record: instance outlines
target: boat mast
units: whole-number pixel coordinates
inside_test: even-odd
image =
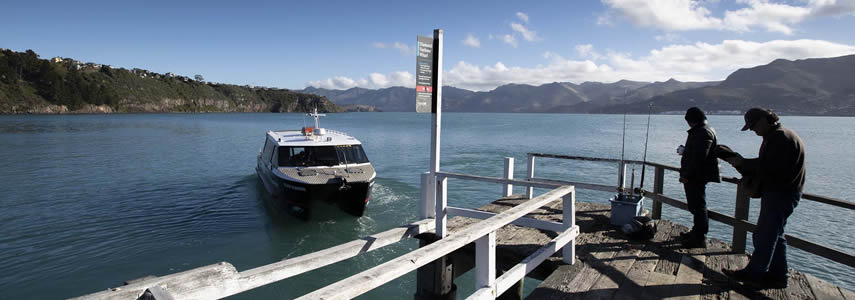
[[[314,119],[315,124],[314,128],[320,128],[319,123],[319,117],[322,116],[327,116],[324,114],[318,114],[317,111],[317,107],[314,107],[314,108],[313,112],[306,114],[313,117]]]

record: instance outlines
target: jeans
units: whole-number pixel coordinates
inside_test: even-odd
[[[684,189],[687,201],[689,211],[693,216],[693,220],[694,224],[691,230],[692,233],[699,236],[706,235],[708,232],[709,225],[708,214],[705,198],[705,189],[706,183],[697,183],[689,182],[684,184]]]
[[[752,235],[754,248],[754,252],[746,269],[751,273],[755,275],[769,274],[779,276],[787,275],[788,266],[786,254],[787,244],[784,235],[784,231],[787,220],[797,205],[801,197],[801,192],[763,192],[761,198],[761,207],[756,228]]]

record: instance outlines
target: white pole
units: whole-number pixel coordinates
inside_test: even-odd
[[[575,218],[576,209],[575,208],[575,188],[569,193],[562,197],[563,219],[563,224],[566,230],[576,225]],[[574,264],[575,260],[575,251],[576,237],[572,241],[562,248],[563,262],[569,264]]]
[[[496,283],[496,271],[495,267],[496,263],[496,232],[494,231],[476,240],[476,279],[475,288],[476,290],[481,288],[488,287],[495,291]]]
[[[435,185],[433,184],[432,175],[430,172],[424,172],[421,176],[421,192],[419,217],[422,219],[431,218],[435,216],[435,199]]]
[[[535,159],[534,155],[530,154],[528,154],[527,173],[527,178],[530,182],[533,177],[534,179],[534,163]],[[532,186],[528,186],[530,187],[527,187],[527,198],[532,200],[533,196],[534,189]]]
[[[514,157],[506,157],[504,161],[504,179],[514,179]],[[507,184],[503,186],[503,197],[508,197],[512,195],[513,191],[513,184]]]
[[[434,187],[435,195],[444,197],[441,199],[434,198],[436,208],[436,234],[441,238],[445,237],[446,230],[445,225],[446,213],[446,198],[445,191],[446,187],[444,183],[446,179],[443,179],[443,185],[437,186],[436,174],[440,169],[440,149],[442,98],[442,30],[440,29],[434,29],[434,48],[433,82],[432,85],[434,90],[432,102],[432,128],[431,145],[432,149],[430,158],[431,160],[430,170],[432,181]]]

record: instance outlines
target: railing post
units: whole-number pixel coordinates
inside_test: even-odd
[[[434,217],[436,211],[435,206],[436,208],[435,188],[433,184],[435,181],[432,177],[430,172],[424,172],[421,176],[421,194],[419,210],[419,215],[420,219],[424,219]]]
[[[514,179],[514,157],[505,157],[504,162],[504,179]],[[503,186],[503,197],[508,197],[512,195],[513,191],[513,184],[507,184]]]
[[[495,267],[496,263],[496,255],[495,251],[496,247],[496,232],[494,231],[476,240],[476,275],[475,290],[486,287],[493,289],[493,293],[495,296],[495,287],[496,271]]]
[[[735,205],[734,218],[738,220],[748,221],[750,201],[750,195],[741,180],[737,185],[736,201]],[[733,228],[732,247],[733,251],[739,253],[745,252],[746,246],[746,231],[740,226],[734,226]]]
[[[575,225],[575,215],[576,211],[575,206],[575,188],[566,195],[562,197],[562,210],[563,216],[562,220],[565,231]],[[574,264],[575,260],[575,249],[576,239],[574,238],[566,245],[562,249],[563,261],[568,264]]]
[[[664,190],[664,168],[661,166],[656,166],[655,169],[654,181],[654,185],[653,192],[657,194],[663,194]],[[652,210],[651,214],[653,219],[661,219],[662,207],[662,203],[657,200],[652,200]]]
[[[435,231],[438,238],[444,238],[447,234],[447,178],[444,176],[440,176],[436,181],[436,206],[435,204],[436,229]]]
[[[529,153],[527,156],[527,180],[530,181],[534,178],[534,167],[535,157],[533,154]],[[530,185],[527,189],[526,195],[528,199],[532,199],[533,198],[533,194],[534,188]]]

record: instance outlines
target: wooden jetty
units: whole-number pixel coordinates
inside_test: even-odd
[[[543,280],[528,298],[537,299],[763,299],[838,299],[855,300],[855,293],[793,269],[788,288],[758,290],[729,279],[721,270],[743,268],[747,263],[746,234],[757,226],[748,220],[749,199],[738,179],[724,178],[725,183],[736,183],[736,206],[732,215],[709,210],[711,226],[731,226],[733,230],[731,243],[712,239],[706,249],[685,249],[674,239],[687,228],[660,218],[664,203],[676,209],[688,209],[685,202],[663,194],[664,173],[678,168],[656,163],[535,153],[528,153],[526,179],[513,179],[513,158],[506,158],[504,177],[490,177],[434,171],[422,175],[422,193],[418,221],[320,251],[241,271],[225,262],[158,277],[154,276],[130,281],[125,285],[83,296],[78,299],[210,299],[223,298],[327,266],[408,238],[420,238],[420,248],[305,295],[297,299],[346,299],[353,298],[410,272],[417,272],[416,299],[456,299],[454,278],[475,268],[475,291],[466,299],[522,298],[522,277],[531,277]],[[624,171],[627,164],[646,165],[654,169],[653,191],[643,191],[644,196],[652,200],[651,217],[656,220],[658,229],[655,237],[648,241],[629,241],[610,222],[610,206],[575,201],[577,189],[611,192],[624,188],[622,178],[616,186],[555,180],[535,176],[535,158],[582,160],[613,164]],[[476,210],[449,205],[447,186],[448,179],[482,182],[501,185],[501,198]],[[855,255],[798,237],[787,235],[788,245],[855,269]],[[806,193],[802,199],[853,210],[855,203]],[[526,186],[526,195],[511,196],[512,185]],[[534,188],[546,188],[551,190],[534,196]]]
[[[834,286],[811,275],[792,270],[788,288],[782,289],[757,289],[731,280],[722,273],[722,269],[735,269],[744,267],[748,260],[747,253],[733,251],[729,243],[711,238],[706,249],[697,248],[687,249],[682,247],[678,239],[679,233],[689,231],[685,226],[665,220],[657,220],[657,234],[651,241],[629,240],[617,227],[609,224],[610,206],[602,204],[576,202],[576,221],[581,233],[576,240],[576,264],[570,265],[561,263],[561,258],[556,256],[543,263],[539,270],[528,275],[543,281],[527,298],[534,299],[763,299],[855,299],[855,293],[847,289]],[[553,238],[555,232],[511,225],[497,231],[497,258],[501,258],[497,269],[507,269],[506,264],[520,260]],[[479,210],[498,213],[528,200],[524,195],[513,195],[483,206]],[[543,220],[560,221],[562,208],[561,201],[555,201],[531,213],[530,217]],[[450,234],[478,221],[470,218],[456,217],[449,221]]]

